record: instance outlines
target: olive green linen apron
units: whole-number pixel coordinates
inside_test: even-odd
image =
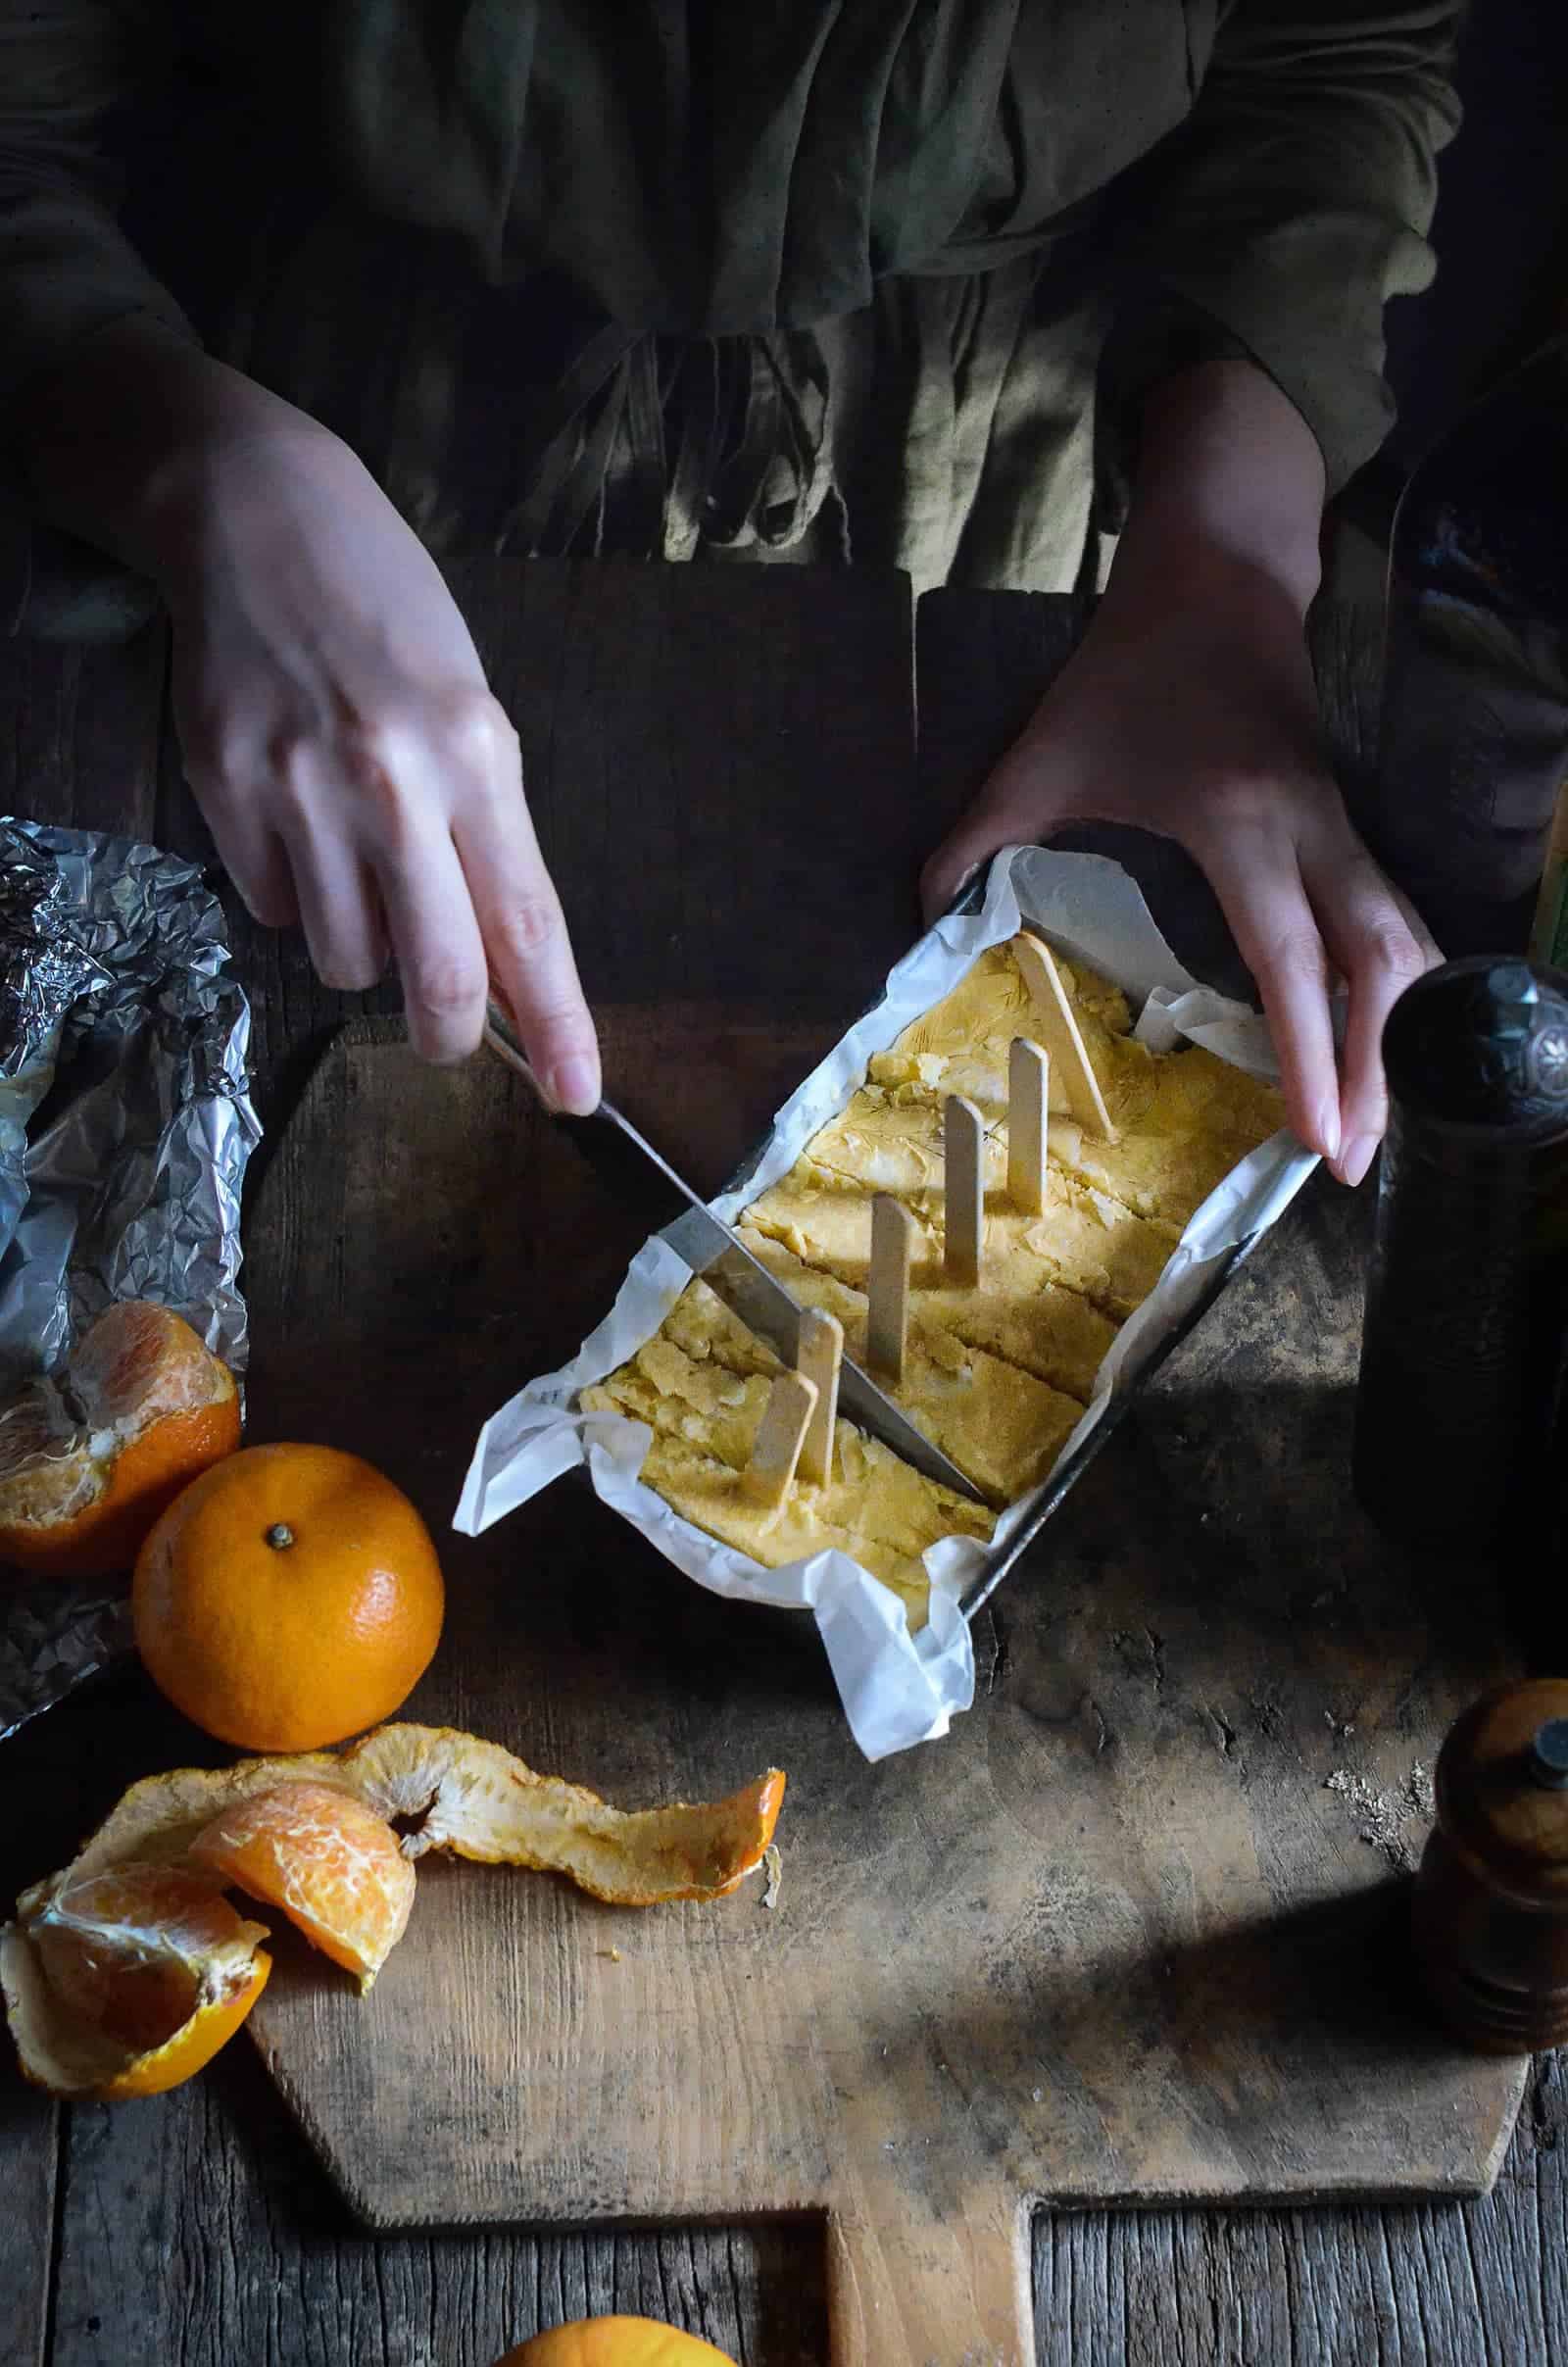
[[[914,579],[1065,589],[1094,579],[1118,516],[1129,423],[1150,375],[1201,353],[1248,353],[1271,373],[1313,426],[1335,486],[1378,446],[1391,415],[1381,375],[1383,301],[1425,284],[1436,153],[1455,122],[1447,70],[1457,9],[1439,0],[290,0],[269,12],[138,0],[6,5],[0,17],[0,403],[110,321],[143,310],[206,343],[347,437],[433,550],[612,551],[658,558],[776,557],[905,567]]]

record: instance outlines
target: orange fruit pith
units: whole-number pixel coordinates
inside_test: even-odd
[[[706,2342],[662,2323],[641,2318],[616,2315],[576,2322],[542,2333],[504,2355],[494,2367],[736,2367],[732,2358]]]
[[[57,1885],[29,1927],[29,1942],[41,1984],[31,1998],[8,1996],[24,2069],[52,2092],[116,2099],[164,2093],[203,2068],[242,2024],[267,1982],[271,1960],[260,1947],[266,1931],[242,1919],[208,1874],[171,1865],[138,1864],[88,1874]]]
[[[266,1951],[258,1951],[246,1981],[227,1997],[198,2009],[191,2022],[161,2047],[134,2060],[122,2074],[102,2083],[96,2092],[97,2100],[114,2101],[165,2094],[199,2073],[240,2029],[268,1982],[271,1961]]]
[[[254,1898],[278,1907],[331,1959],[357,1974],[367,1989],[406,1927],[416,1885],[415,1866],[402,1853],[393,1827],[351,1793],[330,1783],[301,1779],[248,1797],[209,1825],[190,1846],[190,1857]]]
[[[131,1596],[136,1644],[152,1680],[189,1719],[217,1738],[254,1751],[298,1751],[344,1740],[389,1717],[402,1703],[435,1653],[444,1612],[444,1586],[433,1543],[416,1508],[392,1482],[359,1457],[310,1444],[242,1449],[194,1480],[159,1519],[137,1557]]]
[[[85,1332],[60,1376],[39,1377],[0,1409],[0,1557],[36,1574],[85,1578],[129,1569],[148,1530],[192,1477],[237,1449],[241,1407],[233,1376],[179,1315],[151,1302],[124,1302],[108,1308]]]

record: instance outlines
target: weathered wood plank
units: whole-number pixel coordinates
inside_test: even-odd
[[[167,637],[153,625],[125,644],[82,649],[15,639],[0,644],[0,810],[36,819],[147,839],[152,837]]]
[[[1494,2194],[1469,2203],[1320,2210],[1041,2214],[1035,2232],[1036,2327],[1043,2367],[1542,2367],[1565,2355],[1564,2242],[1568,2227],[1563,2161],[1564,2079],[1555,2057],[1538,2065],[1532,2097]]]
[[[674,632],[646,571],[480,567],[465,590],[499,691],[519,723],[532,798],[550,860],[585,889],[578,937],[591,993],[621,1006],[611,1047],[636,1092],[647,1065],[627,998],[684,1002],[692,1056],[659,1108],[713,1182],[842,1022],[842,1007],[819,962],[786,962],[807,858],[783,798],[764,861],[753,862],[758,782],[813,772],[823,714],[857,674],[856,715],[878,712],[865,693],[866,670],[893,681],[887,724],[847,748],[844,761],[861,775],[906,781],[911,737],[906,628],[897,585],[856,594],[857,633],[847,638],[819,616],[805,585],[764,602],[739,671],[720,672],[704,649],[735,603],[716,579],[665,578],[687,621]],[[202,2087],[124,2117],[89,2110],[75,2114],[56,2359],[150,2354],[205,2359],[220,2326],[239,2354],[282,2361],[343,2355],[487,2358],[538,2325],[603,2308],[640,2308],[689,2326],[765,2367],[822,2355],[821,2236],[808,2225],[583,2237],[451,2239],[373,2246],[346,2235],[321,2238],[308,2208],[294,2216],[300,2148],[264,2089],[270,2124],[294,2167],[248,2220],[241,2141],[205,2096],[235,2071],[227,2059]],[[275,1124],[328,1030],[348,1014],[396,1007],[395,981],[368,997],[339,997],[318,986],[298,940],[256,930],[232,894],[226,899],[236,964],[253,1000],[259,1099]],[[722,1057],[729,1090],[702,1107],[717,1049],[703,1003],[724,985],[693,964],[710,898],[752,899],[748,928],[780,950],[773,1001],[724,1012]],[[606,834],[603,783],[652,763],[678,767],[722,745],[727,793],[686,815],[646,801],[647,843],[627,847]],[[492,1211],[484,1255],[526,1297],[540,1161],[527,1151],[528,1111],[518,1110],[519,1198]],[[202,1753],[200,1739],[173,1731],[135,1685],[95,1707],[121,1724],[130,1760],[163,1763]],[[205,861],[212,844],[185,787],[172,734],[165,738],[156,827],[159,842]],[[868,902],[904,900],[903,934],[914,927],[912,855],[899,883],[884,866],[863,882]],[[375,1311],[392,1309],[403,1276],[364,1294],[373,1362],[391,1342]],[[614,1269],[635,1238],[594,1202]],[[475,1245],[440,1239],[435,1252],[459,1262],[454,1288]],[[300,1242],[287,1227],[270,1248],[287,1268]],[[568,1185],[595,1189],[559,1143]],[[855,835],[849,821],[829,859],[849,861]],[[335,2232],[343,2215],[312,2172]],[[259,2076],[251,2077],[245,2126],[256,2121]],[[71,1728],[52,1720],[57,1763]],[[122,1774],[97,1760],[106,1795]],[[711,711],[723,697],[722,744]],[[265,1341],[256,1387],[267,1390]],[[792,1031],[779,1006],[804,1014]]]
[[[810,2222],[719,2230],[368,2239],[354,2229],[248,2054],[236,2047],[196,2087],[154,2106],[78,2113],[69,2172],[84,2240],[63,2252],[55,2367],[101,2367],[144,2359],[199,2367],[232,2356],[266,2367],[335,2367],[346,2356],[384,2367],[480,2367],[536,2328],[595,2310],[641,2310],[700,2332],[750,2367],[807,2367],[824,2356],[819,2232]],[[1542,2367],[1568,2354],[1563,2071],[1546,2061],[1494,2194],[1471,2203],[1382,2209],[1041,2213],[1034,2240],[1037,2342],[1048,2367]],[[14,2341],[4,2366],[33,2367],[44,2355]]]
[[[1494,2194],[1467,2204],[1246,2211],[1041,2212],[1033,2237],[1037,2346],[1042,2367],[1443,2367],[1544,2362],[1568,2353],[1567,2196],[1564,2078],[1555,2057],[1542,2063]],[[1079,627],[1056,604],[1012,595],[939,595],[921,602],[917,623],[921,802],[961,807],[1025,721]],[[1328,737],[1352,814],[1367,774],[1377,680],[1377,618],[1373,613],[1323,608],[1313,616],[1313,646]],[[1244,984],[1216,912],[1204,903],[1179,851],[1121,832],[1083,833],[1063,842],[1102,845],[1137,871],[1177,951],[1196,970],[1235,989]]]
[[[73,2112],[67,2173],[67,2240],[62,2248],[51,2367],[212,2367],[228,2360],[272,2367],[486,2367],[511,2345],[549,2324],[611,2311],[654,2315],[706,2338],[749,2367],[809,2367],[822,2356],[820,2283],[811,2277],[812,2231],[785,2226],[728,2230],[425,2236],[372,2241],[358,2233],[278,2104],[249,2048],[233,2047],[199,2082],[146,2106],[81,2107]]]
[[[1344,1504],[1343,1426],[1357,1320],[1355,1205],[1321,1192],[1244,1282],[1141,1422],[1054,1533],[1048,1584],[1020,1579],[1000,1615],[1009,1651],[996,1700],[934,1753],[868,1778],[835,1751],[810,1698],[774,1700],[773,1663],[741,1694],[735,1621],[677,1589],[575,1501],[534,1506],[484,1547],[453,1546],[455,1621],[419,1713],[500,1734],[536,1764],[562,1764],[636,1798],[663,1773],[689,1794],[741,1722],[766,1721],[727,1778],[770,1755],[801,1774],[790,1833],[793,1909],[818,1944],[774,1993],[778,1964],[717,1928],[697,1960],[673,1918],[636,1934],[637,1973],[609,1973],[562,1901],[447,1884],[366,2007],[279,1978],[255,2019],[277,2077],[372,2219],[721,2208],[715,2167],[756,2206],[824,2194],[818,2152],[836,2119],[807,2075],[820,2048],[856,2114],[857,2167],[913,2155],[979,2218],[976,2125],[1017,2158],[1025,2191],[1105,2194],[1464,2181],[1460,2126],[1488,2152],[1506,2084],[1464,2122],[1433,2098],[1438,2068],[1376,1997],[1301,2047],[1370,1945],[1397,1946],[1396,1920],[1318,1913],[1379,1873],[1325,1793],[1335,1702],[1392,1777],[1426,1751],[1488,1658],[1484,1620],[1444,1641]],[[257,1370],[257,1419],[298,1418],[304,1372],[376,1371],[375,1397],[333,1424],[354,1418],[437,1512],[457,1485],[458,1400],[496,1353],[483,1328],[492,1274],[507,1272],[512,1349],[536,1367],[542,1321],[581,1333],[609,1294],[582,1266],[603,1229],[500,1073],[442,1079],[356,1050],[299,1113],[271,1187],[304,1220],[259,1226],[253,1280],[273,1371]],[[858,2045],[890,1933],[913,1915],[937,1993],[916,2017],[971,2112],[922,2120],[924,2050]],[[703,2034],[738,2018],[737,1961],[762,2007],[748,2057],[769,2110],[747,2112],[747,2084],[707,2057]],[[642,1050],[650,1074],[676,1076],[686,1030],[660,997]],[[845,1828],[861,1836],[863,1924],[820,1878],[839,1861]],[[409,2107],[433,2077],[426,2034],[438,2026],[445,2126],[419,2146]],[[879,2243],[923,2222],[889,2162],[874,2213]],[[905,2029],[923,1976],[903,1954],[881,2034]],[[979,1932],[993,1936],[981,2004],[952,2015]],[[697,2049],[648,2000],[696,1993]],[[820,920],[842,937],[848,901],[830,874],[819,884]],[[1394,1699],[1385,1677],[1403,1655],[1420,1665],[1419,1701]],[[905,1851],[917,1834],[931,1862],[964,1869],[954,1898]],[[725,1058],[690,1093],[691,1110],[724,1101]],[[454,2007],[447,1970],[454,1949],[477,1976]],[[692,1733],[689,1708],[700,1688],[726,1713]],[[456,1279],[428,1210],[468,1249]],[[911,2278],[881,2293],[884,2342]],[[1350,1574],[1353,1605],[1307,1617]],[[525,1988],[533,2006],[522,2029],[500,2002]],[[612,1047],[632,1006],[602,1004]],[[811,2046],[789,2018],[809,1991]],[[287,1272],[269,1263],[285,1237],[301,1252]],[[403,1403],[398,1368],[416,1371],[418,1403]]]
[[[901,576],[823,576],[793,568],[748,571],[588,563],[520,569],[511,561],[468,561],[450,569],[497,694],[515,721],[540,840],[564,893],[588,997],[633,1005],[687,998],[816,1009],[837,1019],[881,984],[880,949],[916,933],[920,822],[906,797],[913,729],[907,585]],[[849,940],[827,928],[820,882],[838,882],[826,909],[863,912],[863,928]],[[823,794],[824,764],[840,793]]]
[[[12,2062],[0,2070],[0,2367],[44,2367],[49,2318],[57,2154],[61,2139],[60,2110],[22,2082]]]

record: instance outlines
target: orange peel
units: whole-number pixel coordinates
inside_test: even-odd
[[[74,1862],[77,1871],[133,1860],[181,1861],[204,1827],[255,1793],[301,1778],[341,1786],[389,1821],[418,1820],[402,1838],[402,1853],[413,1861],[438,1848],[472,1860],[561,1873],[608,1903],[637,1906],[724,1896],[756,1870],[772,1837],[787,1779],[776,1768],[718,1802],[671,1804],[639,1812],[616,1809],[582,1786],[536,1772],[503,1747],[456,1730],[401,1722],[380,1728],[340,1751],[253,1758],[221,1770],[186,1769],[147,1778],[130,1787]]]
[[[204,2067],[242,2024],[265,1985],[270,1968],[266,1927],[240,1917],[214,1877],[173,1866],[132,1864],[80,1875],[71,1868],[24,1894],[23,1924],[0,1932],[0,1979],[7,2014],[24,2076],[58,2096],[109,2100],[161,2094]]]
[[[0,1408],[0,1558],[41,1576],[96,1577],[129,1569],[148,1531],[193,1478],[237,1449],[241,1430],[240,1401],[233,1375],[181,1317],[155,1302],[129,1301],[110,1306],[82,1335],[61,1375],[35,1377]]]
[[[760,1866],[771,1844],[787,1780],[776,1768],[720,1800],[622,1811],[580,1785],[536,1772],[503,1747],[458,1731],[404,1723],[384,1726],[339,1751],[246,1759],[227,1769],[179,1769],[134,1783],[67,1868],[22,1894],[15,1922],[0,1933],[0,1973],[8,2018],[26,2073],[61,2096],[151,2095],[199,2069],[242,2021],[267,1979],[266,1927],[244,1921],[222,1895],[227,1882],[276,1905],[368,1989],[408,1920],[416,1860],[435,1849],[476,1861],[562,1874],[598,1899],[629,1907],[729,1896]]]

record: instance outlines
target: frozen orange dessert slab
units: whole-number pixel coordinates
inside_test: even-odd
[[[830,1480],[822,1487],[797,1481],[776,1512],[759,1505],[743,1482],[771,1385],[759,1357],[769,1356],[703,1284],[696,1284],[681,1300],[681,1347],[662,1330],[606,1382],[581,1392],[581,1405],[646,1423],[654,1435],[641,1475],[679,1514],[767,1567],[779,1567],[833,1549],[845,1552],[905,1599],[916,1623],[924,1619],[928,1588],[921,1555],[942,1538],[960,1534],[988,1540],[994,1523],[987,1510],[935,1484],[843,1419],[836,1424]]]
[[[1007,1188],[1008,1061],[1013,1039],[1048,1035],[1012,941],[982,953],[956,988],[870,1060],[865,1082],[740,1219],[740,1234],[801,1303],[838,1317],[850,1356],[864,1361],[873,1201],[894,1197],[914,1222],[906,1371],[889,1392],[995,1507],[1014,1503],[1044,1481],[1086,1407],[1118,1326],[1153,1290],[1188,1220],[1228,1172],[1285,1122],[1279,1093],[1196,1046],[1156,1053],[1133,1039],[1125,996],[1091,970],[1057,960],[1056,967],[1116,1135],[1105,1141],[1071,1116],[1053,1061],[1042,1208],[1016,1207]],[[927,1609],[922,1553],[942,1536],[987,1537],[988,1518],[840,1420],[828,1487],[795,1486],[780,1510],[761,1512],[741,1485],[778,1361],[699,1280],[683,1293],[654,1339],[579,1403],[645,1421],[655,1437],[642,1475],[682,1516],[774,1567],[835,1544],[903,1596],[916,1625]],[[982,1257],[978,1286],[956,1284],[945,1272],[944,1106],[955,1093],[972,1103],[982,1117]]]
[[[784,1245],[801,1262],[862,1286],[868,1269],[872,1199],[886,1191],[907,1208],[920,1230],[915,1279],[922,1293],[943,1280],[942,1113],[938,1108],[883,1106],[862,1094],[824,1145],[819,1137],[794,1168],[746,1211],[746,1224]],[[1099,1309],[1113,1328],[1152,1290],[1179,1237],[1179,1228],[1151,1223],[1106,1192],[1084,1185],[1049,1155],[1041,1214],[1024,1214],[1007,1201],[1005,1122],[986,1136],[983,1282],[992,1301],[999,1291],[1014,1306],[1056,1285]],[[1079,1369],[1085,1326],[1080,1316],[1046,1300],[1031,1311],[1036,1350],[1018,1362],[1064,1387],[1074,1386],[1067,1375]],[[848,1161],[860,1142],[872,1147],[863,1183],[851,1166],[819,1162],[819,1151]],[[992,1254],[1019,1262],[1018,1270],[1004,1278]],[[976,1345],[992,1344],[977,1332]]]

